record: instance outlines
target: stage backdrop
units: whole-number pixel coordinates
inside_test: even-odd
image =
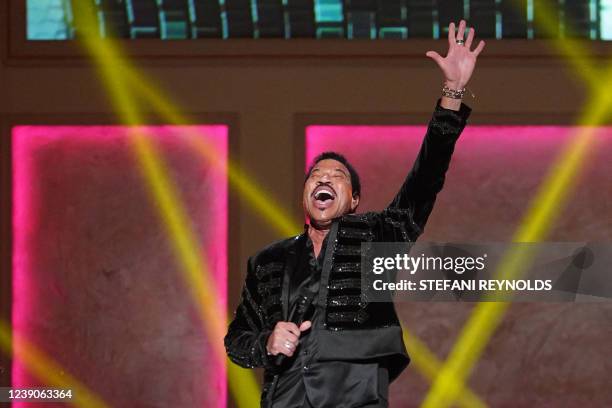
[[[206,336],[201,315],[195,306],[165,223],[168,215],[162,213],[137,158],[126,126],[20,126],[13,129],[13,318],[14,340],[24,338],[61,366],[61,375],[70,374],[111,407],[223,407],[226,402],[225,360],[212,359],[210,341]],[[227,160],[228,128],[223,125],[208,126],[153,126],[140,129],[158,153],[159,162],[165,169],[197,240],[199,255],[203,257],[216,285],[218,307],[225,315],[227,286],[227,185],[225,171]],[[27,372],[21,361],[15,360],[12,371],[13,387],[38,386],[41,382]],[[199,142],[204,143],[217,160],[214,166],[193,145]]]
[[[612,406],[609,375],[612,370],[612,359],[602,357],[612,355],[612,301],[605,304],[554,304],[518,303],[512,305],[475,367],[467,385],[486,403],[495,407],[533,407]],[[421,240],[449,242],[506,242],[511,240],[539,186],[545,178],[555,159],[576,134],[577,128],[544,126],[468,126],[457,143],[444,189],[439,196]],[[425,126],[308,126],[306,132],[306,164],[320,152],[332,150],[342,153],[353,163],[362,178],[362,197],[359,212],[381,210],[391,201],[411,167],[426,131]],[[612,241],[612,127],[601,128],[594,137],[568,200],[555,206],[558,217],[543,240],[551,241]],[[462,303],[403,303],[396,308],[409,333],[419,338],[443,362],[475,305]],[[390,403],[392,407],[415,407],[422,403],[431,381],[424,376],[421,362],[436,363],[419,350],[409,349],[413,359],[411,366],[391,387]]]

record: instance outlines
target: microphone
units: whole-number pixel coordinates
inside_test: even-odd
[[[304,320],[307,311],[313,301],[315,296],[315,292],[309,291],[303,291],[293,304],[288,317],[288,321],[294,323],[299,327]],[[283,354],[278,354],[275,359],[275,365],[278,366],[282,365],[285,360],[287,356]]]

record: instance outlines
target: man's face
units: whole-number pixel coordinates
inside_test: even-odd
[[[303,205],[305,213],[310,218],[310,224],[316,228],[328,228],[334,218],[341,216],[354,211],[357,207],[359,202],[359,196],[353,197],[350,174],[347,168],[341,163],[332,159],[324,159],[315,164],[305,184],[303,194]]]

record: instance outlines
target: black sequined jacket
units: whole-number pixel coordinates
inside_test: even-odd
[[[410,363],[403,342],[401,328],[392,303],[364,302],[360,297],[361,285],[360,247],[362,242],[414,242],[422,232],[438,193],[442,188],[455,143],[466,124],[471,109],[463,103],[459,112],[441,108],[438,101],[417,159],[395,198],[384,211],[346,215],[334,221],[328,237],[328,245],[322,267],[319,297],[324,309],[322,325],[311,330],[318,330],[319,360],[358,360],[385,359],[392,380]],[[264,394],[274,380],[273,366],[266,353],[266,341],[277,321],[288,320],[288,284],[296,254],[295,245],[297,236],[271,244],[248,260],[246,280],[240,302],[225,338],[225,346],[230,360],[243,367],[266,367]]]

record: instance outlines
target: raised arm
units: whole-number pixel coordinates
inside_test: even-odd
[[[443,95],[438,102],[427,130],[421,149],[412,169],[405,180],[399,191],[387,209],[406,209],[411,211],[413,219],[422,231],[432,210],[437,194],[442,188],[456,141],[464,128],[471,109],[460,101],[462,97],[466,86],[473,72],[477,58],[484,47],[484,41],[480,42],[474,50],[470,50],[475,33],[471,27],[464,43],[466,24],[463,19],[456,34],[454,22],[449,25],[448,36],[449,48],[446,57],[441,57],[436,51],[429,51],[425,54],[434,60],[442,70],[445,79]]]
[[[471,110],[465,104],[461,104],[461,109],[457,111],[446,109],[440,106],[440,101],[438,101],[419,153],[412,168],[394,199],[387,209],[407,209],[411,211],[413,220],[422,231],[433,208],[437,194],[442,189],[456,141],[464,127]]]

